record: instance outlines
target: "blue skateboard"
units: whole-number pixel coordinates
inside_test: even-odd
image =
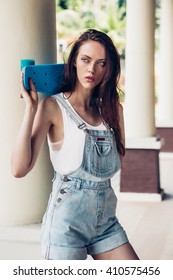
[[[63,79],[64,75],[64,70],[65,64],[40,64],[36,65],[28,65],[24,66],[23,71],[23,80],[24,86],[29,92],[30,88],[29,83],[29,79],[31,78],[34,84],[37,91],[48,95],[52,95],[60,92]]]

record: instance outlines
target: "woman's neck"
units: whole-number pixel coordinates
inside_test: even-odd
[[[84,91],[86,90],[79,91],[79,89],[77,89],[73,91],[72,94],[68,92],[69,93],[65,93],[66,98],[68,99],[72,106],[75,106],[80,107],[86,109],[94,105],[93,104],[92,92]]]

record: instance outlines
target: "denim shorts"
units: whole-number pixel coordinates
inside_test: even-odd
[[[115,215],[117,199],[113,190],[110,184],[110,179],[103,182],[96,182],[63,175],[56,173],[53,183],[53,188],[49,199],[48,206],[43,218],[41,234],[42,250],[42,254],[45,259],[68,260],[84,260],[87,258],[87,254],[94,255],[108,251],[118,247],[128,242],[128,239],[124,230]]]

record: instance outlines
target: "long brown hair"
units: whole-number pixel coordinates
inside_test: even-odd
[[[113,129],[116,138],[118,151],[121,155],[125,155],[125,148],[122,141],[120,126],[119,122],[119,97],[118,90],[119,92],[118,83],[119,81],[121,68],[120,67],[120,57],[117,50],[110,37],[104,33],[100,31],[93,29],[89,29],[80,35],[80,37],[74,42],[67,61],[65,71],[65,76],[62,91],[74,91],[76,84],[77,79],[75,63],[79,50],[82,44],[90,40],[95,41],[100,43],[104,46],[106,54],[106,69],[105,74],[101,82],[96,87],[94,90],[93,96],[98,98],[98,103],[101,114],[103,119],[108,126]]]

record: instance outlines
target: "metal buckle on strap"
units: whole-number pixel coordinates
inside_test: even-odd
[[[78,128],[81,129],[85,128],[87,126],[85,125],[87,124],[83,123],[79,125]]]
[[[68,182],[72,180],[70,179],[66,176],[64,176],[62,180],[64,182]]]

